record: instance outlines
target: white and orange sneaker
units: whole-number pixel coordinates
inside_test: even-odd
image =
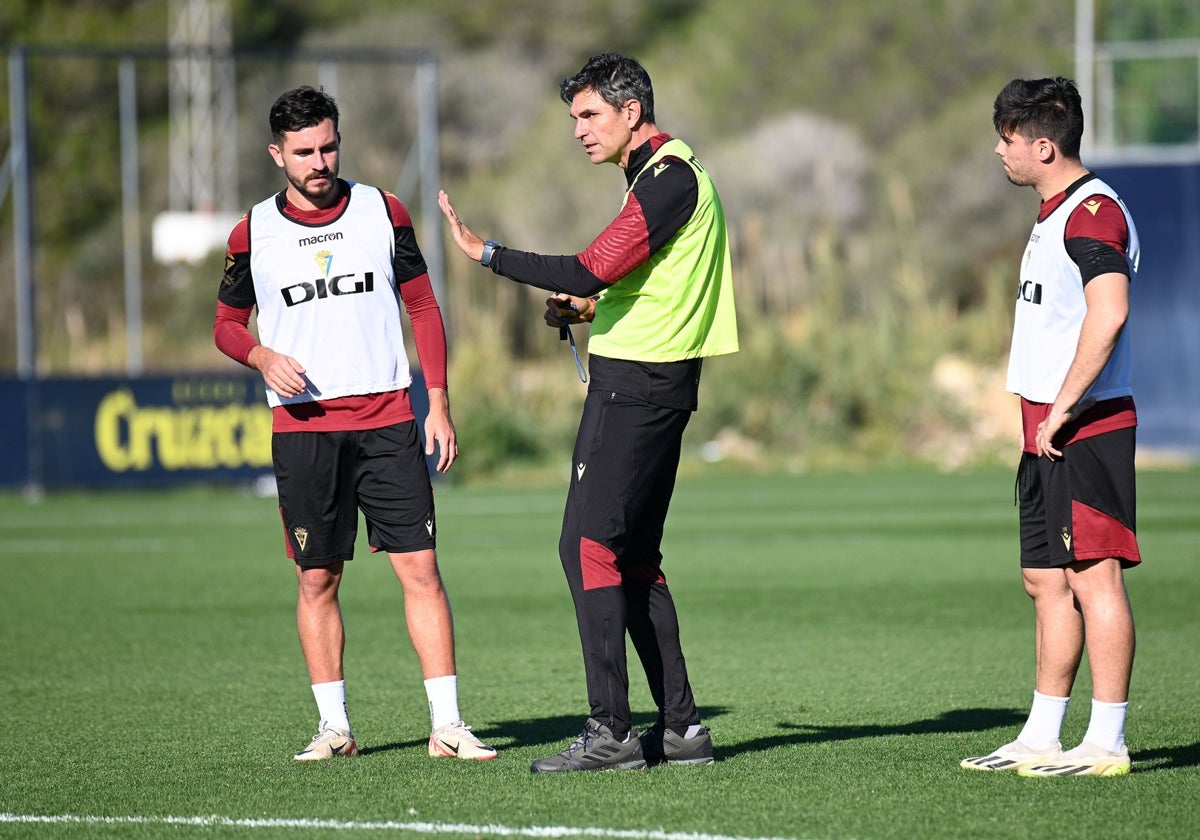
[[[298,761],[313,761],[345,756],[355,756],[359,754],[354,738],[349,731],[334,727],[328,727],[322,721],[322,727],[312,739],[308,747],[295,754],[294,759]]]
[[[484,744],[470,731],[470,727],[460,720],[446,724],[436,729],[431,733],[428,744],[428,752],[431,757],[454,757],[467,760],[490,760],[496,758],[497,750]]]

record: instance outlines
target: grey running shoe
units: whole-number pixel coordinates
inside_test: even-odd
[[[558,754],[534,761],[530,768],[531,772],[542,773],[601,770],[618,770],[641,769],[647,765],[642,753],[641,741],[631,732],[624,741],[619,741],[608,726],[603,725],[595,719],[589,718],[580,736],[567,748]]]
[[[652,764],[666,763],[670,764],[705,765],[714,763],[713,748],[709,729],[702,726],[693,737],[687,738],[660,724],[656,724],[641,735],[642,750],[647,761]]]

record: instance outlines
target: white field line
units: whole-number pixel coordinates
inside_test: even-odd
[[[544,826],[515,827],[498,825],[478,825],[426,822],[376,821],[355,821],[269,818],[265,819],[242,819],[218,816],[177,817],[173,816],[109,816],[64,814],[56,815],[43,815],[0,813],[0,824],[163,825],[177,826],[258,828],[292,828],[302,830],[322,829],[352,831],[392,831],[422,834],[469,834],[477,837],[590,838],[615,838],[619,840],[794,840],[790,838],[752,837],[689,832],[671,832],[662,830],[613,829],[589,827]]]

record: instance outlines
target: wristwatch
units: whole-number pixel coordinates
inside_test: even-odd
[[[502,247],[501,243],[491,240],[485,240],[482,254],[480,260],[480,264],[485,267],[490,267],[493,258],[497,249]]]

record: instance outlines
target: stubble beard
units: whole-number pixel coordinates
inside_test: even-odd
[[[296,191],[316,206],[320,206],[329,201],[337,186],[337,175],[335,171],[331,171],[321,174],[311,174],[302,179],[288,175],[288,180]],[[309,186],[309,181],[317,177],[324,178],[326,182],[323,187],[315,188]]]

